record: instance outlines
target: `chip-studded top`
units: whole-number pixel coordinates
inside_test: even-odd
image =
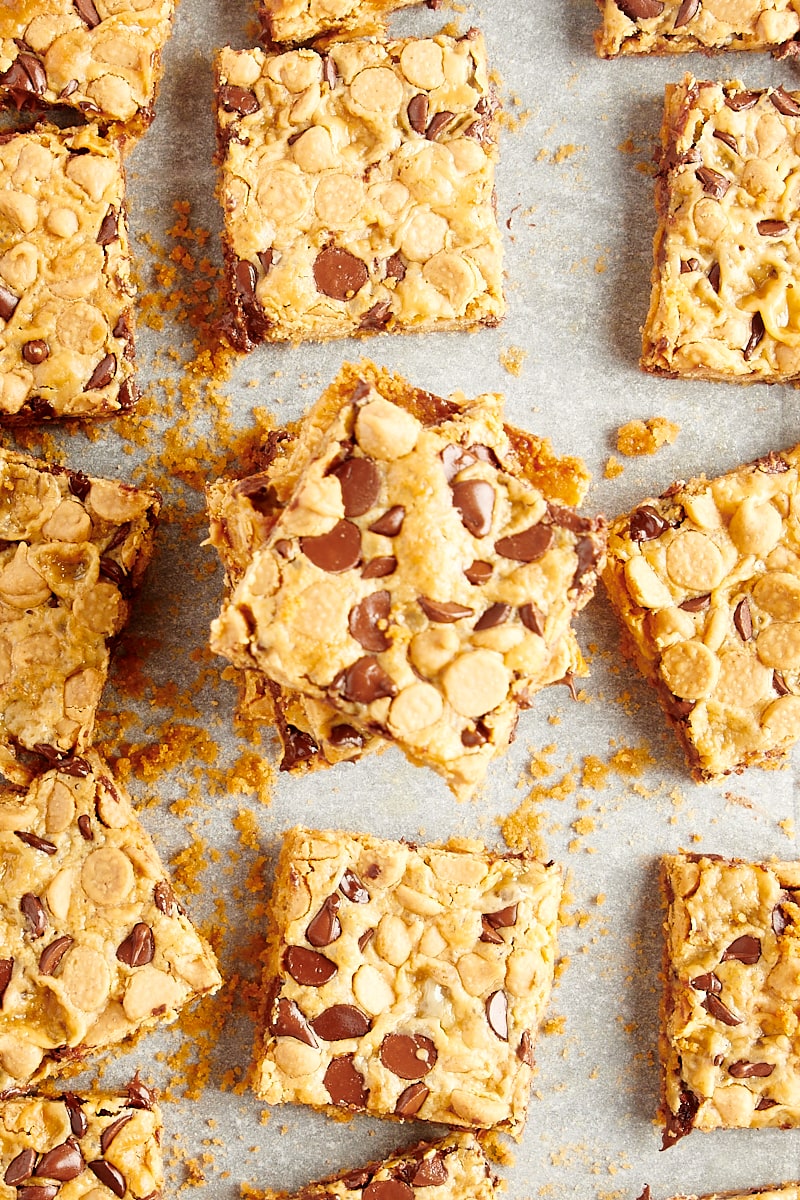
[[[382,34],[384,30],[384,18],[394,10],[417,4],[420,0],[259,0],[259,14],[265,41],[278,43],[299,44],[310,42],[321,34],[336,36],[359,34]]]
[[[124,123],[127,132],[140,133],[152,120],[156,91],[161,72],[161,52],[170,34],[176,0],[0,0],[0,89],[19,108],[47,105],[69,105],[101,123]]]
[[[791,0],[596,0],[602,15],[602,26],[596,36],[597,50],[605,58],[620,54],[649,53],[663,54],[697,50],[754,50],[779,49],[796,38],[800,28],[800,16]]]

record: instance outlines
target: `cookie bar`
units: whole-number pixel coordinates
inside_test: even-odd
[[[94,478],[0,448],[0,771],[18,783],[27,783],[34,772],[82,750],[90,743],[97,707],[108,671],[110,641],[124,626],[131,610],[131,599],[151,556],[160,497],[155,491],[137,489],[118,482]]]
[[[791,0],[748,0],[744,4],[727,0],[596,0],[602,16],[602,25],[595,38],[598,53],[607,59],[622,54],[664,54],[690,51],[751,50],[772,50],[784,55],[791,50],[800,32],[800,18]]]
[[[137,1032],[173,1020],[188,1000],[217,990],[221,982],[212,950],[192,926],[175,896],[152,842],[139,823],[125,791],[94,751],[40,775],[25,793],[0,793],[0,858],[4,864],[0,888],[0,1090],[42,1078],[92,1050],[105,1048]]]
[[[652,297],[643,335],[643,369],[664,376],[749,383],[790,381],[800,376],[800,266],[792,182],[799,168],[800,95],[778,88],[752,92],[739,83],[698,82],[688,75],[682,84],[667,86],[656,202],[659,220],[655,237]]]
[[[665,1124],[664,1149],[695,1129],[707,1131],[719,1128],[784,1128],[800,1126],[800,1028],[797,1015],[798,959],[800,952],[800,862],[750,863],[715,855],[677,855],[664,858],[662,879],[667,906],[665,925],[665,981],[660,1038],[663,1075],[661,1118]]]
[[[136,1077],[125,1095],[88,1094],[84,1099],[70,1092],[58,1097],[27,1096],[4,1100],[0,1108],[0,1200],[52,1200],[57,1195],[65,1200],[86,1196],[90,1200],[113,1195],[130,1200],[159,1200],[164,1176],[160,1144],[162,1128],[160,1111],[151,1092]]]
[[[64,132],[48,126],[29,132],[0,135],[0,424],[17,425],[52,419],[107,416],[131,410],[135,402],[131,264],[125,207],[125,184],[119,144],[101,136],[95,125]]]
[[[442,846],[421,847],[343,832],[294,828],[285,835],[270,906],[270,928],[265,963],[265,1037],[255,1079],[257,1094],[270,1103],[291,1102],[470,1127],[497,1127],[518,1136],[524,1123],[533,1063],[533,1044],[552,984],[561,878],[559,867],[542,865],[528,855],[497,855],[478,842],[459,839]]]
[[[161,74],[161,55],[171,31],[176,0],[13,0],[0,5],[0,95],[18,107],[37,109],[55,105],[69,105],[99,123],[124,123],[127,132],[141,133],[153,119],[156,93]]]
[[[674,484],[658,499],[649,499],[611,525],[604,581],[643,674],[652,684],[683,745],[694,778],[701,782],[781,759],[800,734],[800,562],[796,530],[800,446],[783,453],[775,453],[712,481],[702,478]]]
[[[693,1196],[676,1196],[673,1200],[800,1200],[800,1183],[788,1183],[767,1188],[753,1189],[743,1193],[715,1193],[701,1197]]]
[[[385,30],[385,17],[395,10],[418,4],[421,0],[260,0],[258,10],[263,36],[262,40],[267,44],[275,43],[300,44],[309,42],[323,34],[328,37],[351,36],[355,34],[382,34]]]
[[[257,669],[282,686],[331,705],[354,724],[396,742],[412,760],[438,769],[458,795],[468,795],[480,782],[490,759],[508,745],[519,711],[543,685],[561,677],[551,667],[556,649],[563,646],[573,614],[590,599],[604,552],[605,522],[581,518],[571,509],[552,503],[516,473],[516,451],[503,425],[499,396],[437,401],[438,423],[424,423],[431,406],[400,405],[384,395],[380,378],[370,383],[350,367],[333,387],[338,403],[330,416],[332,395],[323,396],[320,407],[329,423],[313,412],[307,423],[317,446],[290,499],[212,626],[212,647],[240,667]]]
[[[499,1194],[496,1188],[497,1183],[480,1143],[470,1132],[450,1136],[438,1142],[424,1143],[396,1153],[384,1160],[325,1181],[308,1185],[300,1193],[257,1191],[245,1186],[243,1193],[247,1200],[425,1200],[432,1196],[437,1200],[493,1200]]]
[[[308,49],[278,54],[222,49],[216,63],[218,158],[221,168],[219,196],[224,212],[224,244],[231,316],[229,337],[243,351],[263,341],[320,340],[356,334],[464,329],[496,324],[503,314],[501,242],[493,205],[497,99],[488,79],[484,41],[475,30],[464,36],[382,42],[366,39],[330,44],[324,54]]]
[[[318,448],[319,423],[308,422],[298,437],[285,429],[269,433],[261,454],[261,470],[245,478],[216,480],[207,490],[211,542],[219,554],[225,571],[226,595],[238,584],[293,492],[313,450]],[[281,687],[257,669],[240,671],[241,692],[239,713],[243,720],[276,727],[283,750],[281,770],[302,771],[360,757],[387,744],[382,737],[344,721],[333,706]],[[588,486],[589,476],[579,459],[554,456],[549,442],[505,425],[517,460],[516,469],[554,503],[581,504]],[[382,391],[426,420],[445,415],[445,401],[426,392],[411,392],[386,373],[362,361],[360,375],[380,384]],[[588,672],[574,635],[570,630],[548,665],[548,677],[557,683]],[[325,417],[331,420],[341,403],[341,391],[334,385],[332,402],[325,406]],[[346,368],[339,381],[352,389],[360,381],[353,368]]]

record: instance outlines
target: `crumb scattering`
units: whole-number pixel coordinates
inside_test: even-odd
[[[617,432],[616,445],[618,452],[628,457],[654,455],[662,446],[674,443],[680,431],[680,427],[663,417],[658,416],[645,420],[635,419],[620,427]]]

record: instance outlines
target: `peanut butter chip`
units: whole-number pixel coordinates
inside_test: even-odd
[[[774,701],[765,711],[762,717],[762,725],[776,742],[794,742],[800,733],[800,697],[792,695],[786,695]]]
[[[646,559],[638,555],[626,561],[624,571],[627,588],[635,604],[653,610],[670,607],[673,602],[671,594],[666,585]]]
[[[45,827],[47,833],[52,834],[62,832],[68,828],[74,819],[75,811],[75,804],[70,789],[58,779],[54,778],[47,804],[47,811]]]
[[[800,622],[776,622],[763,628],[757,638],[756,645],[758,657],[764,665],[782,671],[795,671],[800,669]]]
[[[444,82],[443,57],[442,49],[434,40],[422,39],[420,40],[411,40],[405,45],[400,58],[400,66],[406,78],[412,85],[429,91],[440,86]]]
[[[123,1000],[123,1009],[129,1020],[139,1021],[150,1016],[158,1010],[170,1011],[180,1006],[186,994],[185,985],[166,973],[150,965],[141,968],[130,976]]]
[[[719,677],[713,693],[714,699],[720,703],[736,707],[748,708],[760,702],[771,692],[773,680],[772,670],[764,666],[750,653],[743,651],[732,651],[721,655]]]
[[[72,1004],[77,1008],[86,1012],[96,1012],[104,1006],[108,998],[111,982],[109,970],[105,960],[101,953],[87,946],[75,945],[64,960],[60,975],[61,983]]]
[[[360,447],[366,454],[383,461],[392,461],[408,455],[415,448],[422,427],[419,421],[411,414],[381,397],[377,397],[362,406],[357,413],[355,428],[356,437]]]
[[[350,300],[367,283],[369,277],[367,268],[363,261],[345,249],[333,246],[321,251],[314,262],[313,273],[317,290],[322,294],[339,301]]]
[[[404,688],[392,702],[389,713],[389,725],[402,736],[414,733],[431,725],[441,717],[443,709],[442,699],[437,689],[431,685],[420,681]]]
[[[128,898],[134,887],[135,878],[131,862],[122,851],[113,847],[102,847],[90,853],[83,866],[81,873],[81,884],[84,891],[91,900],[103,905],[114,905],[122,903]]]
[[[701,642],[693,640],[678,643],[667,648],[663,653],[659,669],[661,675],[671,692],[680,699],[699,700],[710,695],[718,679],[720,668],[719,659]]]
[[[755,603],[764,611],[779,621],[795,621],[800,619],[800,577],[785,572],[770,571],[760,578],[754,586],[752,596]]]
[[[743,554],[753,554],[764,557],[773,549],[781,536],[782,524],[781,517],[774,505],[758,503],[753,497],[748,497],[742,503],[732,517],[729,527],[729,534],[737,549]]]
[[[704,534],[697,531],[690,530],[678,533],[668,546],[666,553],[666,568],[668,576],[676,586],[689,590],[707,592],[718,586],[725,574],[725,568],[722,554],[714,542]]]
[[[402,103],[403,89],[401,82],[390,69],[379,67],[371,67],[360,72],[353,80],[350,86],[352,98],[363,108],[374,112],[387,113],[397,111]]]
[[[420,1034],[413,1035],[389,1034],[382,1040],[380,1051],[380,1058],[383,1065],[398,1077],[408,1080],[419,1080],[431,1070],[435,1064],[438,1056],[434,1043],[428,1038]]]
[[[480,649],[460,655],[446,668],[443,675],[443,685],[448,701],[454,710],[464,717],[479,717],[497,707],[507,696],[510,683],[510,674],[499,654],[493,651]]]

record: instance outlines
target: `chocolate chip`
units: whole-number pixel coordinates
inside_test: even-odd
[[[363,1078],[353,1065],[353,1054],[332,1059],[325,1073],[323,1082],[333,1104],[346,1108],[363,1110],[366,1106],[370,1092],[365,1088]]]
[[[430,1089],[422,1082],[413,1083],[401,1093],[395,1104],[394,1114],[402,1118],[409,1119],[418,1113],[430,1093]]]
[[[127,1099],[127,1106],[148,1111],[152,1110],[157,1098],[156,1090],[149,1087],[141,1081],[138,1070],[125,1088]]]
[[[490,563],[480,560],[475,560],[469,567],[465,569],[464,573],[469,582],[476,586],[480,586],[486,583],[491,577],[493,568]]]
[[[103,1159],[97,1159],[88,1164],[89,1168],[99,1180],[115,1194],[121,1200],[125,1196],[127,1189],[127,1183],[124,1176],[118,1168]]]
[[[496,466],[500,465],[496,456],[489,446],[481,444],[474,444],[466,448],[458,444],[450,444],[442,450],[440,455],[447,482],[450,483],[459,473],[479,460],[489,462]]]
[[[773,1099],[766,1097],[762,1097],[756,1105],[755,1107],[755,1111],[762,1111],[770,1108],[776,1106],[777,1102]]]
[[[695,17],[700,7],[700,0],[682,0],[675,18],[674,27],[676,29],[685,25]]]
[[[76,1137],[81,1138],[86,1134],[88,1127],[88,1120],[82,1108],[84,1101],[73,1093],[66,1093],[63,1098],[64,1103],[67,1110],[72,1134]]]
[[[506,995],[502,989],[492,993],[487,999],[485,1005],[486,1018],[491,1029],[501,1040],[508,1041],[508,1003]]]
[[[424,134],[428,122],[429,102],[428,96],[422,93],[417,93],[409,102],[407,108],[407,114],[410,126],[413,130],[419,134]]]
[[[520,1061],[526,1065],[532,1068],[534,1065],[533,1043],[530,1031],[526,1030],[522,1033],[517,1050],[517,1056]]]
[[[4,1182],[11,1187],[15,1187],[33,1175],[38,1153],[30,1147],[22,1151],[11,1160],[4,1174]]]
[[[659,0],[615,0],[618,8],[632,21],[653,19],[661,15],[664,9],[664,3]]]
[[[331,91],[335,88],[339,77],[337,68],[335,62],[330,55],[324,55],[322,60],[323,76]]]
[[[474,610],[455,602],[439,601],[423,596],[418,596],[417,601],[420,607],[431,622],[440,623],[452,623],[456,621],[473,615]]]
[[[437,139],[445,130],[454,119],[455,114],[448,111],[440,111],[434,115],[429,123],[425,133],[426,139],[433,141]]]
[[[788,694],[790,690],[783,677],[778,671],[773,671],[773,688],[780,697]]]
[[[701,166],[695,170],[695,176],[702,185],[704,193],[716,199],[720,199],[724,197],[732,183],[724,175],[706,166]]]
[[[713,134],[714,138],[722,142],[730,149],[738,154],[738,144],[734,135],[721,130],[714,130]]]
[[[374,936],[375,932],[375,928],[369,928],[362,933],[358,939],[358,948],[362,953]]]
[[[710,269],[707,276],[709,284],[717,295],[719,295],[721,283],[721,271],[719,262],[715,262]]]
[[[47,89],[47,77],[43,66],[39,59],[30,53],[19,53],[9,69],[0,79],[0,83],[8,88],[12,94],[16,93],[16,101],[20,107],[28,100],[31,94],[41,96]]]
[[[329,573],[341,573],[358,565],[361,552],[361,535],[358,527],[348,520],[340,520],[329,532],[318,536],[308,536],[300,538],[300,546],[307,558],[319,568]]]
[[[383,1039],[380,1049],[380,1060],[389,1071],[405,1080],[418,1080],[424,1077],[434,1066],[439,1056],[432,1040],[422,1035],[389,1034]]]
[[[18,1189],[16,1200],[54,1200],[59,1190],[59,1186],[56,1182],[52,1184],[38,1184],[22,1186]]]
[[[25,844],[33,848],[49,855],[54,855],[57,851],[56,845],[34,834],[22,831],[14,831],[16,837]]]
[[[350,869],[346,869],[339,884],[339,889],[348,900],[353,903],[362,904],[369,903],[370,899],[370,894],[357,875]]]
[[[631,540],[636,542],[652,540],[658,537],[669,527],[669,523],[651,506],[644,505],[636,509],[630,518],[629,535]]]
[[[392,1179],[385,1180],[372,1180],[363,1191],[363,1200],[414,1200],[414,1193],[411,1187],[400,1180]]]
[[[255,292],[257,281],[257,276],[255,268],[252,263],[246,260],[238,260],[234,268],[233,277],[238,292],[246,308],[255,306],[257,302]]]
[[[720,993],[722,988],[721,982],[715,974],[711,973],[705,973],[696,976],[690,980],[690,986],[696,990],[705,992]]]
[[[700,611],[704,611],[710,606],[710,594],[703,595],[688,599],[677,606],[682,610],[691,613],[695,613]]]
[[[545,625],[545,619],[542,613],[532,603],[528,603],[521,606],[519,610],[520,618],[524,626],[539,636],[543,636]]]
[[[41,1156],[36,1171],[37,1176],[64,1182],[74,1179],[83,1172],[85,1165],[84,1160],[77,1142],[72,1139],[68,1139]]]
[[[749,361],[763,338],[765,333],[765,327],[762,315],[758,310],[752,315],[751,326],[751,332],[747,343],[743,350],[743,356],[745,361]]]
[[[400,254],[396,252],[386,260],[385,269],[385,278],[394,278],[397,282],[401,282],[405,278],[406,272],[406,267]]]
[[[368,1016],[355,1006],[347,1004],[336,1004],[325,1010],[310,1022],[312,1029],[323,1040],[331,1042],[361,1037],[370,1031],[372,1024]]]
[[[504,940],[500,933],[488,922],[484,914],[481,918],[482,930],[480,941],[491,944],[502,945]]]
[[[759,98],[759,93],[748,91],[739,91],[726,96],[725,103],[731,110],[738,112],[747,110],[755,106]]]
[[[698,259],[694,257],[692,257],[686,260],[681,260],[680,267],[680,274],[691,273],[696,272],[700,270],[700,263]]]
[[[335,963],[318,952],[297,946],[291,946],[286,949],[284,956],[284,966],[295,981],[303,986],[320,987],[330,981],[336,974],[338,969]]]
[[[117,368],[117,360],[114,354],[108,354],[98,363],[84,387],[84,392],[102,388],[108,385],[116,374]]]
[[[735,608],[733,620],[735,627],[743,642],[749,641],[753,636],[753,627],[752,616],[749,604],[748,598],[744,597]]]
[[[102,1154],[105,1155],[108,1149],[117,1135],[121,1130],[133,1117],[133,1113],[127,1113],[118,1118],[102,1131],[100,1141]]]
[[[769,99],[774,106],[782,115],[789,116],[800,116],[800,104],[788,93],[781,86],[770,93]]]
[[[313,758],[318,753],[319,748],[315,740],[306,732],[299,729],[287,722],[285,726],[281,731],[281,737],[283,748],[283,754],[279,770],[284,771],[291,771],[296,766]]]
[[[497,553],[512,560],[528,563],[540,559],[549,549],[553,539],[552,527],[541,524],[536,524],[521,532],[501,539],[495,543],[495,549]]]
[[[5,321],[9,321],[13,315],[19,303],[19,298],[7,288],[0,283],[0,317]]]
[[[393,556],[379,556],[370,560],[363,566],[361,574],[364,579],[380,578],[388,576],[394,573],[397,567],[397,559]]]
[[[87,814],[82,814],[77,821],[78,828],[82,838],[86,841],[94,841],[94,835],[91,826],[90,819]]]
[[[778,937],[782,935],[787,927],[789,922],[786,912],[781,905],[777,905],[773,910],[771,916],[771,924],[774,934]],[[0,991],[2,991],[2,983],[0,979]]]
[[[335,893],[327,897],[318,911],[309,923],[306,929],[306,938],[313,947],[320,948],[330,945],[341,936],[342,928],[337,914],[340,906],[340,899]]]
[[[577,563],[571,583],[571,587],[580,587],[588,574],[594,570],[602,552],[593,538],[589,537],[580,537],[577,542],[575,548]]]
[[[764,1078],[768,1077],[773,1073],[774,1065],[769,1063],[763,1062],[754,1063],[744,1060],[740,1060],[730,1065],[728,1069],[729,1074],[735,1078],[739,1079],[756,1078]]]
[[[330,745],[338,750],[361,750],[365,743],[365,736],[349,724],[343,723],[332,727],[327,739]]]
[[[106,246],[117,240],[119,236],[118,227],[118,215],[113,208],[109,209],[102,222],[96,239],[98,244],[102,246]]]
[[[737,1026],[741,1023],[741,1019],[736,1016],[719,998],[716,994],[709,992],[706,996],[702,1003],[702,1007],[713,1017],[728,1026]]]
[[[483,914],[484,918],[492,928],[496,929],[513,927],[517,923],[518,909],[518,903],[513,903],[503,908],[490,913]]]
[[[493,628],[507,621],[511,611],[511,606],[503,603],[495,603],[488,608],[475,624],[474,630],[477,631]]]
[[[351,608],[348,617],[348,627],[351,635],[365,649],[376,652],[381,652],[389,649],[392,643],[381,626],[381,621],[385,624],[389,617],[391,606],[391,594],[387,591],[379,591],[370,594]]]
[[[337,674],[333,681],[332,687],[348,700],[360,704],[368,704],[385,697],[394,697],[398,690],[397,686],[380,665],[374,656],[363,656],[345,670]]]
[[[22,355],[25,361],[32,365],[38,365],[44,361],[49,357],[49,348],[46,341],[42,339],[35,339],[24,343],[22,350]]]
[[[307,1019],[295,1002],[285,998],[281,998],[276,1001],[274,1013],[270,1018],[270,1032],[277,1037],[283,1036],[292,1038],[313,1048],[318,1048],[319,1043],[310,1026]]]
[[[340,1181],[345,1188],[351,1190],[361,1190],[368,1184],[372,1176],[372,1172],[368,1169],[361,1169],[352,1171],[341,1177]],[[318,1199],[321,1200],[326,1200],[325,1196]]]
[[[118,947],[116,953],[117,959],[129,967],[134,968],[146,965],[153,961],[155,954],[155,940],[151,929],[145,922],[137,922],[131,932]]]
[[[251,115],[259,110],[260,106],[257,97],[252,91],[236,85],[223,85],[219,90],[219,100],[225,110],[229,112],[235,112],[242,116]]]
[[[368,281],[369,275],[365,263],[347,250],[332,246],[320,252],[313,265],[313,275],[318,292],[336,300],[343,301],[351,299]]]
[[[405,515],[405,507],[398,505],[387,510],[385,514],[368,527],[370,532],[374,532],[383,536],[392,537],[397,536],[401,531]]]
[[[761,940],[753,935],[743,935],[736,939],[727,947],[722,956],[721,961],[737,960],[746,965],[753,965],[758,962],[761,956]]]
[[[330,473],[336,476],[340,483],[345,517],[357,517],[363,515],[374,506],[380,494],[381,477],[377,467],[371,458],[363,457],[351,457],[333,468]]]
[[[47,926],[47,916],[44,908],[38,897],[32,893],[28,892],[23,895],[20,901],[20,909],[29,921],[31,937],[35,939],[41,937]]]
[[[448,1181],[448,1171],[443,1156],[436,1152],[433,1156],[425,1158],[421,1161],[417,1170],[411,1180],[412,1187],[440,1186]]]
[[[156,908],[163,914],[169,917],[174,916],[178,907],[174,894],[170,885],[166,880],[161,880],[155,884],[153,892],[153,897]]]
[[[71,471],[69,474],[69,491],[79,499],[84,500],[90,491],[91,485],[91,480],[84,473],[77,471]]]
[[[75,778],[87,778],[91,773],[91,768],[89,763],[84,759],[78,756],[69,756],[62,759],[58,764],[58,769],[59,773]]]
[[[494,489],[488,482],[481,480],[469,480],[454,484],[452,491],[453,504],[460,512],[462,522],[469,533],[478,538],[486,536],[490,532],[494,507],[495,495]]]
[[[264,272],[266,276],[274,265],[280,261],[281,255],[272,248],[258,252],[257,256]]]
[[[681,1089],[678,1108],[676,1112],[670,1112],[667,1117],[666,1127],[662,1136],[662,1150],[669,1148],[692,1130],[700,1104],[700,1099],[693,1093],[687,1089]]]
[[[783,220],[769,219],[760,221],[757,224],[758,233],[763,236],[778,237],[784,236],[789,230],[789,223]]]
[[[359,329],[366,330],[380,331],[385,329],[392,317],[391,302],[388,298],[377,302],[364,312],[359,321]]]
[[[85,23],[89,29],[94,29],[101,23],[101,19],[92,0],[73,0],[73,5],[78,15]]]
[[[44,950],[39,958],[38,969],[40,974],[47,976],[51,975],[57,968],[64,956],[73,944],[74,939],[68,935],[63,935],[48,945]]]

